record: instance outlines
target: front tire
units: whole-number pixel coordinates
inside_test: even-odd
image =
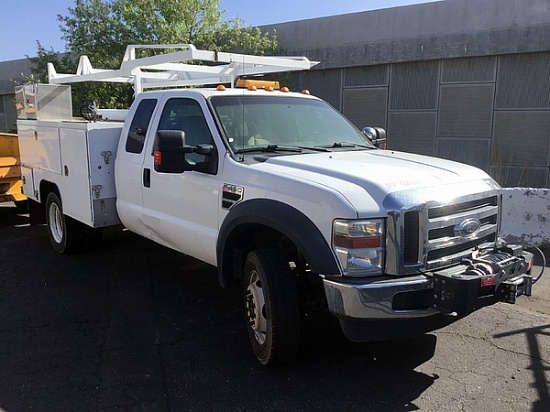
[[[46,202],[46,220],[50,241],[54,249],[59,253],[70,253],[75,251],[81,245],[82,241],[83,228],[79,227],[78,222],[63,214],[63,210],[61,201],[59,197],[56,193],[52,192],[48,194]]]
[[[285,363],[294,358],[299,348],[300,340],[300,310],[296,282],[290,270],[288,263],[277,249],[260,249],[249,252],[245,263],[244,284],[245,309],[248,332],[253,351],[260,363],[264,365],[271,365]]]

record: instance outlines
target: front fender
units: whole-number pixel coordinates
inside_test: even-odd
[[[240,227],[251,225],[258,225],[273,229],[290,239],[304,256],[311,270],[316,273],[327,275],[339,275],[340,271],[332,250],[317,227],[307,216],[297,209],[279,201],[264,199],[251,199],[238,204],[231,209],[221,226],[217,243],[217,259],[219,279],[222,286],[227,286],[228,281],[231,277],[227,273],[232,266],[232,254],[231,247],[234,243],[233,237]]]

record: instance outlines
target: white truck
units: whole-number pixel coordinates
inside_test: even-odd
[[[532,255],[518,246],[506,244],[499,239],[501,192],[497,183],[481,170],[460,163],[377,148],[385,132],[371,127],[361,132],[320,98],[271,87],[232,88],[239,76],[287,70],[306,70],[315,64],[302,57],[258,57],[196,50],[192,45],[169,45],[175,51],[137,59],[136,52],[143,46],[129,46],[120,70],[96,70],[84,56],[76,75],[59,74],[50,66],[50,85],[35,85],[19,93],[35,94],[36,118],[18,120],[24,192],[32,202],[32,213],[43,210],[52,247],[62,254],[80,247],[84,233],[119,224],[135,233],[217,267],[221,286],[242,285],[246,323],[254,354],[263,365],[288,361],[296,355],[300,340],[301,315],[312,308],[326,308],[339,319],[344,335],[355,341],[406,338],[437,329],[480,308],[501,301],[513,303],[518,295],[530,295],[532,286]],[[66,84],[81,81],[109,81],[132,82],[137,98],[128,111],[103,111],[85,106],[83,114],[88,120],[70,116],[70,89]],[[169,87],[225,83],[231,87],[165,89]],[[216,63],[202,66],[183,63],[193,60]],[[142,92],[145,87],[162,90]]]

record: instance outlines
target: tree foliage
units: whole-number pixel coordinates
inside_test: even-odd
[[[53,50],[47,51],[38,43],[38,57],[31,58],[34,78],[43,80],[47,77],[46,62],[53,61],[58,72],[76,72],[79,56],[87,55],[95,68],[114,69],[119,67],[127,44],[173,44],[190,43],[201,49],[210,49],[260,55],[271,55],[279,53],[276,36],[262,33],[258,28],[246,27],[240,19],[222,20],[223,12],[219,7],[219,0],[75,0],[74,7],[69,8],[66,16],[58,16],[63,37],[66,42],[66,53],[60,57]],[[81,99],[93,99],[102,107],[128,107],[131,102],[132,92],[128,87],[114,84],[94,83],[93,85],[80,84],[73,86],[75,104]]]

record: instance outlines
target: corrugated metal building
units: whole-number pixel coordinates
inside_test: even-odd
[[[262,27],[265,31],[276,30],[280,44],[290,54],[305,55],[322,63],[315,70],[303,73],[300,78],[300,86],[323,98],[340,110],[357,126],[373,125],[387,128],[390,148],[452,159],[471,164],[486,170],[502,184],[508,186],[550,187],[550,0],[447,0],[439,2],[279,24]]]
[[[387,128],[390,148],[443,157],[471,164],[486,170],[502,184],[508,186],[550,187],[550,0],[447,0],[439,2],[263,26],[264,31],[276,30],[281,47],[290,55],[305,55],[322,63],[314,70],[300,74],[299,86],[323,98],[340,110],[358,127],[369,125]],[[27,60],[0,63],[0,130],[13,128],[15,111],[11,106],[14,78],[29,71]]]

